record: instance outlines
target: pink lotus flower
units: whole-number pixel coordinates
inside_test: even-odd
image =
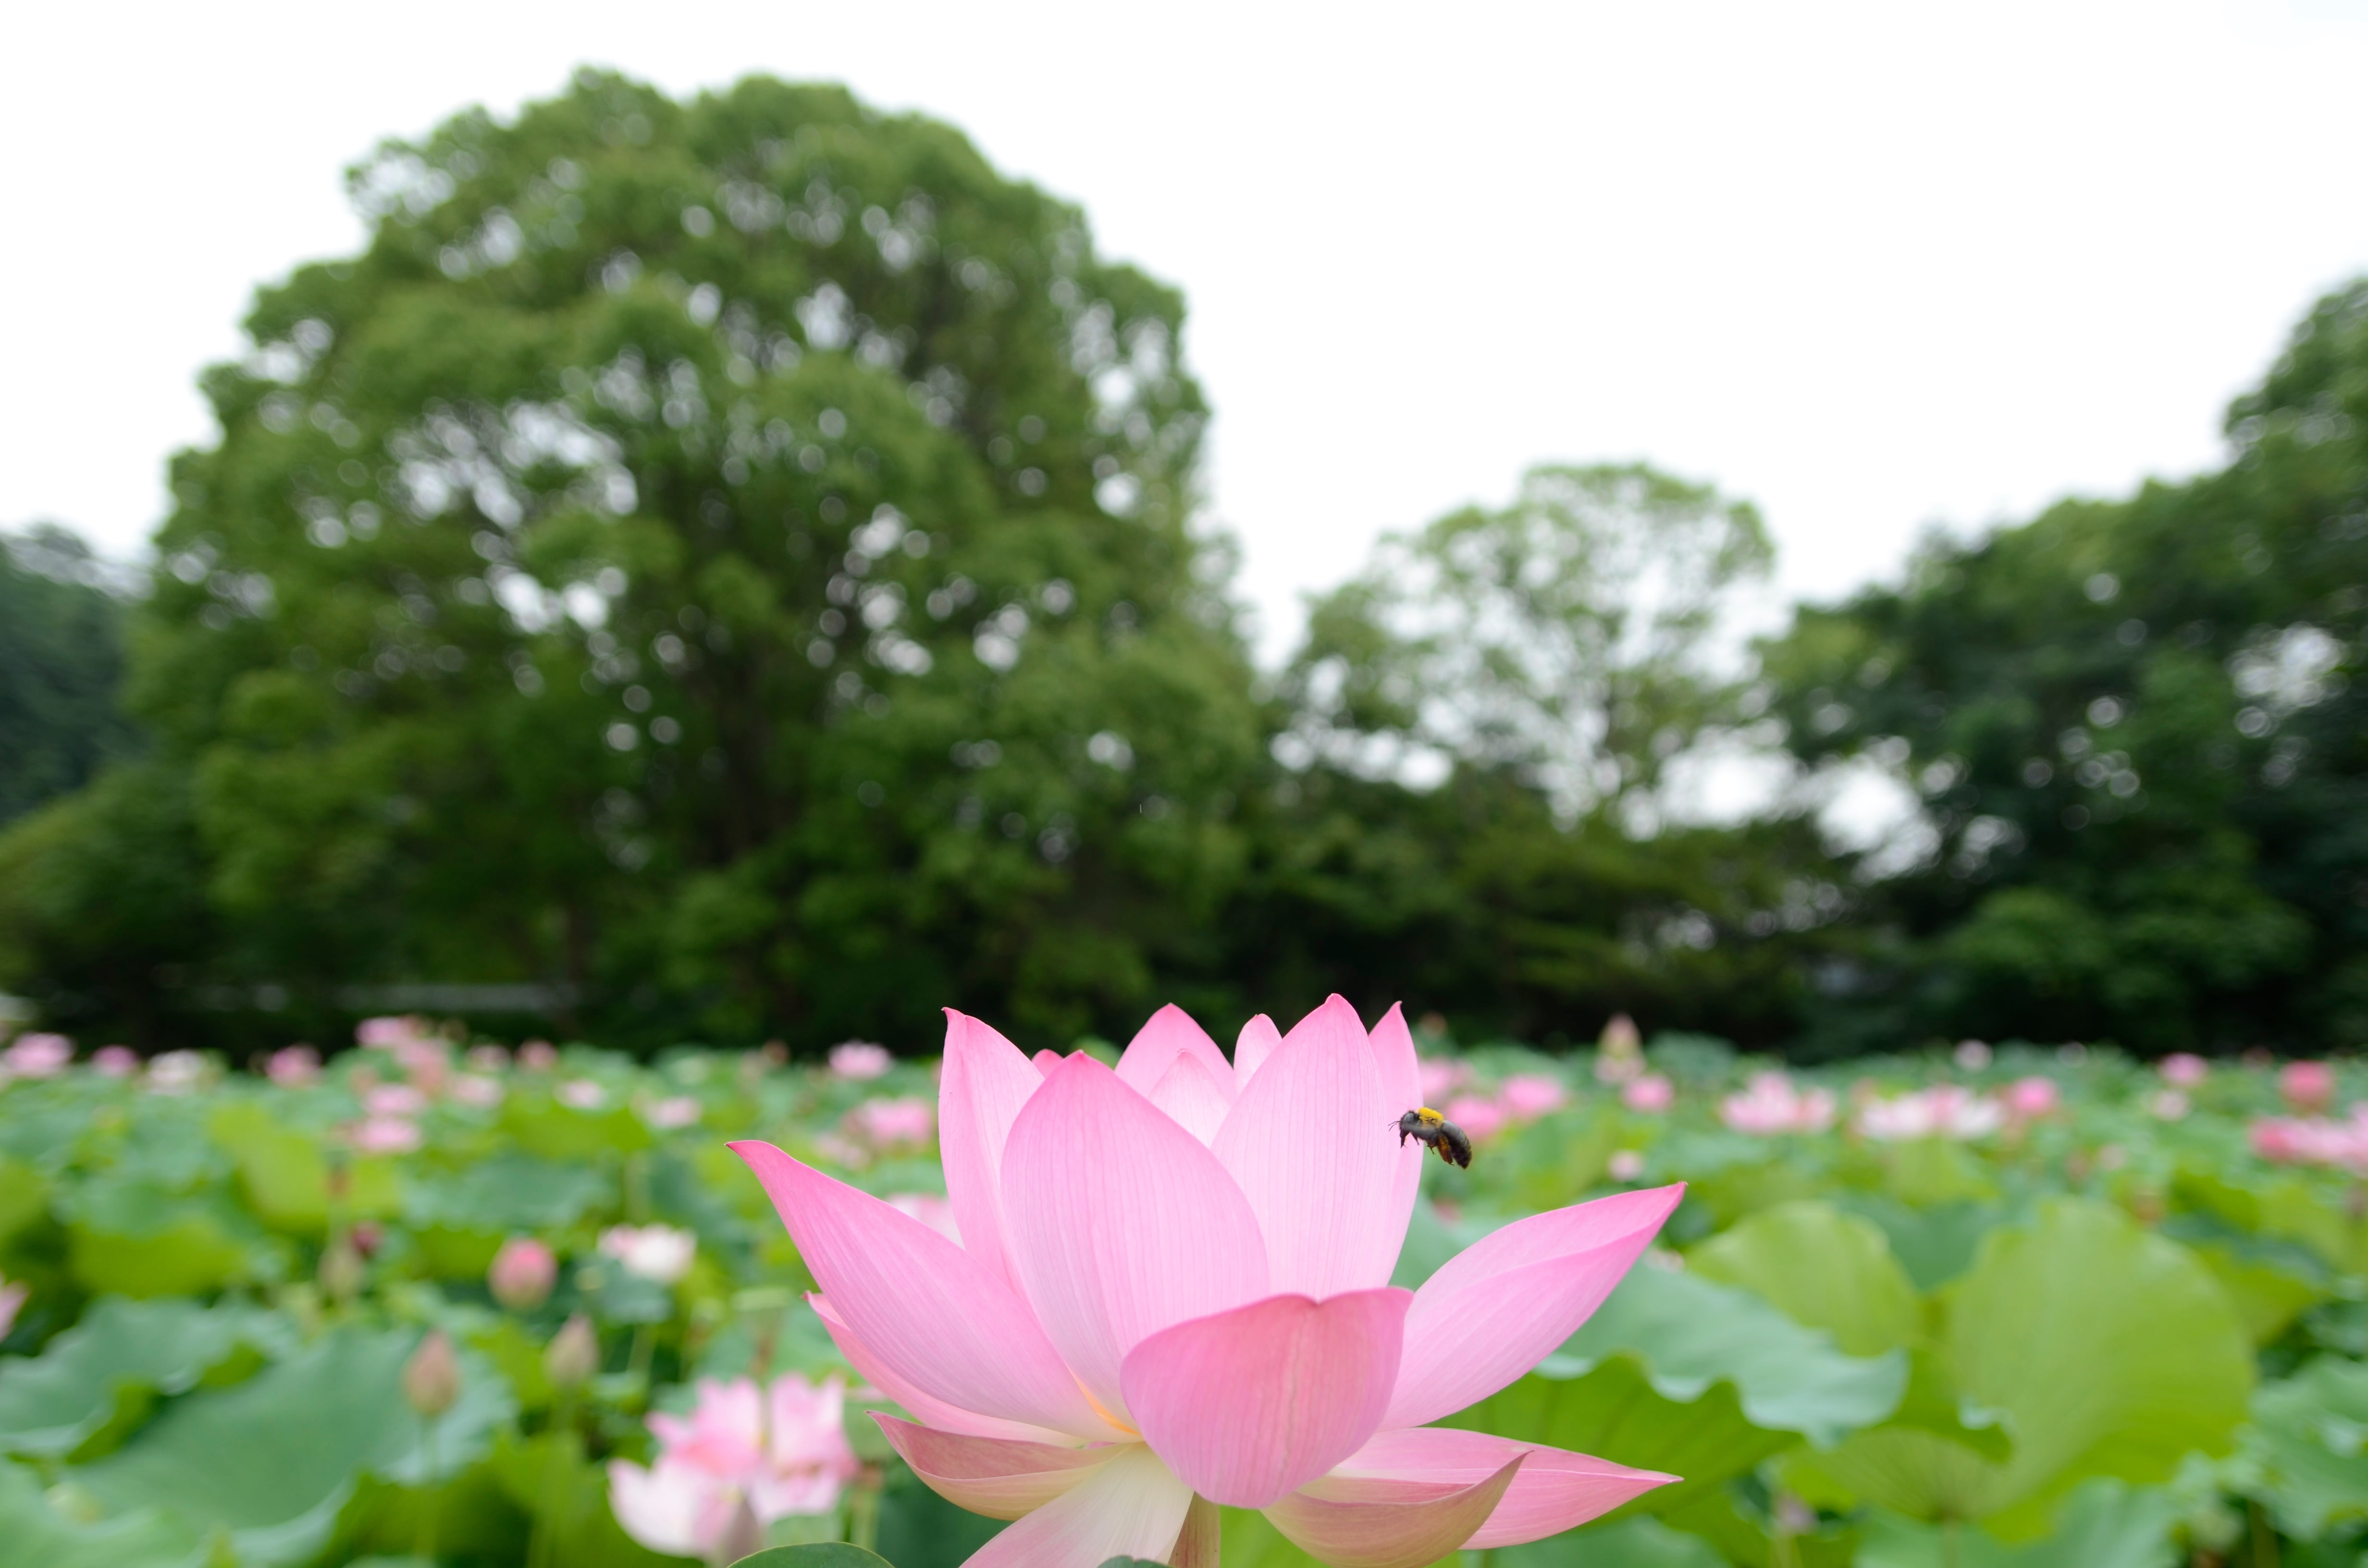
[[[28,1033],[19,1038],[0,1053],[0,1068],[8,1075],[25,1078],[46,1078],[63,1073],[74,1058],[74,1045],[68,1037],[52,1033]]]
[[[558,1259],[549,1245],[533,1237],[514,1236],[504,1242],[488,1269],[488,1288],[496,1301],[512,1311],[524,1311],[541,1305],[552,1294],[558,1278]]]
[[[479,1108],[487,1108],[500,1104],[506,1093],[499,1079],[483,1074],[465,1073],[453,1075],[449,1091],[453,1099],[462,1104]]]
[[[1182,1535],[1214,1529],[1214,1504],[1263,1509],[1284,1535],[1323,1561],[1393,1568],[1557,1533],[1672,1478],[1538,1445],[1428,1426],[1516,1380],[1584,1323],[1642,1252],[1681,1195],[1676,1187],[1620,1195],[1520,1221],[1481,1240],[1413,1292],[1389,1287],[1427,1153],[1395,1136],[1395,1119],[1421,1092],[1411,1037],[1395,1008],[1369,1035],[1348,1003],[1335,996],[1284,1037],[1262,1016],[1245,1028],[1232,1062],[1180,1009],[1163,1008],[1110,1069],[1083,1052],[1038,1066],[986,1025],[951,1011],[940,1102],[941,1145],[961,1245],[886,1203],[828,1177],[762,1142],[733,1144],[760,1177],[823,1291],[813,1303],[857,1372],[918,1419],[878,1421],[924,1482],[973,1512],[1018,1520],[970,1560],[970,1568],[1090,1568],[1117,1554],[1167,1561]]]
[[[2158,1119],[2171,1121],[2184,1119],[2191,1110],[2191,1103],[2186,1094],[2175,1088],[2164,1088],[2148,1096],[2146,1103],[2148,1112]]]
[[[1664,1074],[1649,1073],[1634,1079],[1622,1089],[1622,1099],[1629,1108],[1649,1114],[1659,1114],[1667,1111],[1674,1102],[1675,1094],[1673,1083]]]
[[[642,1110],[643,1118],[652,1128],[663,1131],[671,1131],[693,1125],[700,1119],[702,1109],[700,1100],[687,1095],[664,1097],[648,1105]]]
[[[140,1069],[140,1057],[132,1049],[120,1044],[109,1044],[99,1048],[92,1055],[91,1065],[100,1075],[114,1079],[125,1079],[135,1075]]]
[[[1607,1161],[1607,1173],[1613,1180],[1625,1183],[1634,1181],[1642,1176],[1645,1168],[1645,1157],[1642,1151],[1624,1149],[1613,1153]]]
[[[1873,1099],[1860,1108],[1857,1119],[1859,1130],[1866,1136],[1884,1142],[1937,1137],[1967,1142],[1995,1133],[2006,1121],[2006,1109],[1998,1101],[1957,1085],[1941,1085],[1886,1099]]]
[[[659,1224],[642,1226],[620,1225],[609,1228],[599,1238],[599,1252],[618,1262],[630,1274],[670,1287],[688,1274],[696,1253],[696,1239],[690,1232]]]
[[[427,1096],[416,1088],[407,1085],[383,1085],[368,1088],[361,1097],[366,1114],[374,1118],[390,1118],[416,1116],[427,1108]]]
[[[348,1130],[348,1140],[360,1153],[380,1154],[409,1153],[419,1149],[425,1138],[416,1122],[397,1117],[369,1117]]]
[[[559,1059],[557,1051],[549,1041],[530,1039],[519,1047],[517,1059],[519,1065],[531,1071],[547,1071],[556,1066]]]
[[[906,1097],[868,1099],[849,1112],[847,1120],[851,1130],[871,1145],[881,1148],[901,1145],[924,1146],[936,1136],[936,1113],[924,1098]]]
[[[365,1048],[391,1049],[428,1037],[431,1032],[426,1019],[416,1016],[376,1017],[361,1020],[356,1029],[356,1043]]]
[[[1641,1033],[1626,1014],[1619,1014],[1609,1020],[1600,1035],[1594,1067],[1595,1075],[1601,1083],[1625,1085],[1645,1072]]]
[[[2250,1140],[2257,1153],[2273,1163],[2322,1165],[2344,1169],[2358,1175],[2368,1175],[2368,1107],[2359,1107],[2344,1122],[2319,1119],[2263,1118],[2253,1122]]]
[[[1516,1120],[1532,1120],[1560,1109],[1569,1099],[1568,1090],[1560,1080],[1542,1074],[1518,1074],[1507,1077],[1497,1090],[1497,1099],[1508,1114]]]
[[[2337,1089],[2334,1070],[2330,1064],[2317,1061],[2298,1061],[2286,1063],[2278,1073],[2277,1081],[2281,1094],[2292,1108],[2305,1114],[2323,1111],[2332,1104]]]
[[[2209,1065],[2202,1056],[2187,1052],[2177,1052],[2164,1057],[2157,1067],[2166,1083],[2175,1088],[2191,1089],[2201,1085],[2209,1075]]]
[[[874,1043],[850,1040],[833,1047],[827,1054],[828,1070],[833,1076],[850,1081],[871,1081],[885,1075],[893,1067],[894,1058],[886,1047]]]
[[[1969,1039],[1959,1041],[1952,1054],[1958,1066],[1969,1072],[1976,1072],[1988,1068],[1993,1059],[1992,1050],[1987,1042],[1976,1039]]]
[[[178,1050],[161,1053],[150,1061],[147,1067],[146,1085],[151,1092],[172,1096],[186,1095],[195,1090],[210,1076],[210,1066],[204,1056],[195,1051]]]
[[[2061,1090],[2055,1080],[2041,1075],[2031,1075],[2017,1080],[2007,1086],[2003,1096],[2004,1105],[2010,1118],[2018,1121],[2027,1121],[2053,1115],[2061,1106]]]
[[[29,1294],[29,1286],[20,1282],[12,1284],[0,1276],[0,1339],[6,1339],[12,1329],[15,1321]]]
[[[302,1086],[316,1082],[320,1076],[321,1062],[317,1051],[310,1045],[293,1044],[276,1050],[266,1061],[267,1076],[275,1084],[290,1087]]]
[[[1733,1131],[1760,1137],[1789,1133],[1821,1133],[1833,1124],[1837,1104],[1831,1091],[1822,1088],[1798,1089],[1782,1072],[1765,1072],[1753,1074],[1743,1092],[1725,1097],[1718,1109],[1722,1121]]]
[[[652,1550],[677,1555],[712,1557],[718,1554],[735,1513],[745,1503],[760,1528],[783,1516],[827,1513],[836,1507],[840,1487],[860,1469],[843,1430],[844,1381],[835,1373],[816,1384],[795,1372],[778,1379],[762,1393],[753,1380],[699,1382],[696,1407],[689,1419],[654,1414],[647,1423],[662,1447],[652,1467],[614,1460],[609,1466],[613,1512],[629,1535]]]
[[[562,1082],[553,1092],[554,1097],[561,1104],[576,1110],[590,1111],[598,1109],[606,1104],[608,1096],[602,1085],[588,1078],[576,1078]]]
[[[1479,1096],[1458,1096],[1448,1102],[1443,1111],[1447,1119],[1454,1123],[1475,1142],[1484,1142],[1492,1138],[1507,1125],[1508,1119],[1503,1107],[1495,1099]]]
[[[1421,1104],[1436,1106],[1470,1083],[1472,1076],[1470,1068],[1463,1062],[1451,1059],[1430,1059],[1421,1061],[1418,1067]]]

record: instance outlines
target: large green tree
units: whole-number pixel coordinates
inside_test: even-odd
[[[1916,784],[1932,839],[1920,864],[1873,885],[1861,911],[1867,947],[1834,1017],[1883,1035],[1924,1030],[2115,1039],[2138,1048],[2354,1045],[2368,1038],[2368,707],[2356,682],[2368,616],[2368,281],[2330,295],[2308,314],[2261,385],[2230,409],[2228,465],[2186,483],[2150,483],[2126,501],[2063,503],[2032,522],[1973,541],[1928,544],[1906,580],[1832,608],[1808,609],[1768,655],[1796,752],[1809,762],[1872,756]]]
[[[135,631],[131,700],[182,777],[215,936],[164,971],[184,996],[257,997],[322,1019],[390,980],[540,983],[564,1022],[630,1039],[639,1030],[926,1031],[939,1003],[985,1008],[1053,1038],[1143,1011],[1165,971],[1202,962],[1192,937],[1240,858],[1229,813],[1261,741],[1244,651],[1189,524],[1204,405],[1184,362],[1176,291],[1099,257],[1077,210],[996,172],[951,128],[870,110],[841,91],[757,78],[684,103],[618,76],[589,73],[508,121],[464,113],[417,143],[388,143],[352,174],[370,244],[262,291],[248,324],[253,352],[204,378],[223,437],[176,459],[154,593]],[[36,854],[51,887],[74,883],[72,824],[48,824]]]
[[[122,603],[112,590],[107,570],[82,539],[54,524],[44,524],[0,540],[0,824],[18,816],[46,800],[87,783],[106,763],[132,750],[134,734],[117,704],[122,672]]]

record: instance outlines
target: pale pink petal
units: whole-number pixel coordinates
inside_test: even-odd
[[[1263,1511],[1283,1536],[1332,1568],[1423,1568],[1452,1553],[1480,1528],[1498,1504],[1522,1462],[1517,1456],[1481,1482],[1449,1491],[1410,1483],[1382,1483],[1381,1486],[1399,1488],[1395,1494],[1331,1501],[1303,1491],[1285,1496]]]
[[[1349,1003],[1336,995],[1301,1022],[1240,1093],[1212,1147],[1250,1203],[1265,1240],[1271,1290],[1324,1297],[1386,1283],[1403,1244],[1411,1206],[1397,1208],[1400,1166],[1418,1167],[1423,1147],[1400,1141],[1394,1124],[1408,1107],[1389,1105],[1364,1029]]]
[[[701,1537],[718,1494],[726,1489],[723,1483],[689,1465],[661,1461],[654,1470],[626,1461],[613,1460],[608,1466],[611,1510],[628,1535],[652,1551],[679,1556],[701,1556],[710,1542]]]
[[[939,1087],[939,1144],[949,1196],[965,1249],[1006,1282],[1014,1282],[1005,1243],[1000,1195],[1000,1162],[1014,1118],[1044,1080],[1015,1046],[986,1024],[947,1008],[947,1036]]]
[[[1251,1207],[1211,1152],[1095,1059],[1082,1053],[1070,1057],[1021,1112],[1006,1150],[1003,1176],[1011,1256],[1029,1302],[1070,1370],[1112,1416],[1123,1419],[1119,1364],[1144,1337],[1178,1322],[1220,1312],[1269,1294],[1265,1248]]]
[[[1205,1030],[1181,1008],[1171,1004],[1162,1006],[1143,1027],[1121,1055],[1115,1070],[1121,1082],[1148,1096],[1179,1056],[1199,1061],[1225,1101],[1230,1102],[1235,1093],[1235,1070]]]
[[[1324,1473],[1361,1447],[1378,1426],[1394,1381],[1411,1292],[1387,1288],[1338,1295],[1320,1303],[1301,1295],[1278,1295],[1222,1313],[1175,1325],[1143,1341],[1125,1359],[1121,1377],[1125,1400],[1143,1435],[1171,1470],[1201,1495],[1222,1505],[1259,1508]]]
[[[878,1358],[905,1382],[961,1408],[1080,1435],[1110,1435],[1027,1307],[985,1264],[930,1228],[882,1201],[811,1169],[768,1143],[744,1140],[729,1145],[755,1170],[795,1242],[805,1265],[827,1293],[835,1311]]]
[[[1421,1065],[1399,1005],[1395,1004],[1371,1031],[1370,1044],[1380,1076],[1386,1106],[1396,1116],[1428,1103],[1423,1096]],[[1419,1190],[1423,1159],[1418,1153],[1413,1159],[1397,1162],[1384,1221],[1402,1240]],[[1396,1258],[1394,1251],[1391,1266],[1394,1271]]]
[[[1244,1025],[1237,1037],[1234,1058],[1236,1096],[1254,1074],[1281,1045],[1282,1036],[1269,1017],[1259,1013]]]
[[[1192,1493],[1145,1447],[1129,1444],[1073,1489],[1005,1529],[965,1562],[964,1568],[1094,1568],[1115,1555],[1165,1562],[1181,1530]]]
[[[1030,1059],[1042,1077],[1049,1078],[1058,1068],[1064,1058],[1062,1053],[1048,1048],[1038,1051]]]
[[[1527,1372],[1583,1324],[1632,1266],[1684,1194],[1680,1185],[1620,1194],[1521,1220],[1480,1240],[1443,1266],[1417,1292],[1406,1323],[1405,1356],[1384,1426],[1394,1428],[1420,1426],[1485,1398]]]
[[[1303,1488],[1305,1496],[1334,1502],[1418,1500],[1425,1487],[1438,1496],[1488,1479],[1514,1458],[1522,1465],[1485,1524],[1462,1545],[1475,1550],[1537,1540],[1591,1520],[1644,1493],[1679,1479],[1659,1472],[1633,1469],[1589,1456],[1482,1433],[1435,1427],[1415,1427],[1381,1432],[1333,1471]]]
[[[1212,1142],[1229,1110],[1228,1099],[1201,1062],[1194,1055],[1178,1054],[1149,1095],[1150,1101],[1205,1145]]]
[[[889,1441],[923,1482],[943,1497],[968,1511],[998,1519],[1015,1520],[1064,1494],[1124,1449],[1113,1447],[1076,1448],[1000,1440],[947,1433],[878,1414],[873,1416]]]
[[[835,1343],[860,1378],[929,1427],[957,1434],[1008,1440],[1059,1444],[1074,1440],[1068,1434],[1026,1423],[1008,1420],[961,1408],[917,1388],[883,1364],[845,1324],[825,1296],[816,1293],[807,1298]]]

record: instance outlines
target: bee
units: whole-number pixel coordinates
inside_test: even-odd
[[[1473,1153],[1472,1142],[1463,1131],[1434,1109],[1425,1107],[1406,1112],[1395,1124],[1402,1147],[1409,1137],[1433,1149],[1444,1162],[1464,1168],[1470,1167]]]

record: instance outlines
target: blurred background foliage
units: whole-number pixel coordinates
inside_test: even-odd
[[[1179,292],[1098,254],[1079,211],[994,170],[955,130],[762,77],[687,101],[589,71],[507,123],[472,111],[352,171],[370,244],[261,291],[246,357],[205,377],[222,437],[174,460],[172,507],[141,582],[113,583],[59,529],[14,538],[0,571],[0,987],[78,1035],[240,1047],[337,1035],[354,1016],[414,1006],[645,1049],[675,1039],[929,1041],[941,1004],[1004,1019],[1031,1045],[1118,1032],[1166,998],[1221,1016],[1295,1011],[1331,991],[1552,1043],[1591,1038],[1613,1011],[1810,1057],[1957,1033],[2109,1039],[2140,1051],[2351,1045],[2368,1033],[2368,853],[2357,661],[2368,565],[2368,283],[2327,299],[2231,414],[2226,470],[1926,547],[1904,577],[1744,646],[1737,614],[1766,576],[1770,546],[1748,504],[1640,465],[1536,469],[1504,510],[1469,509],[1381,546],[1369,566],[1313,605],[1304,644],[1278,673],[1255,666],[1230,590],[1232,547],[1196,510],[1205,402],[1187,366]],[[1838,844],[1818,810],[1840,781],[1873,773],[1906,784],[1919,810],[1879,845]],[[1688,806],[1719,762],[1775,779],[1741,812]]]

